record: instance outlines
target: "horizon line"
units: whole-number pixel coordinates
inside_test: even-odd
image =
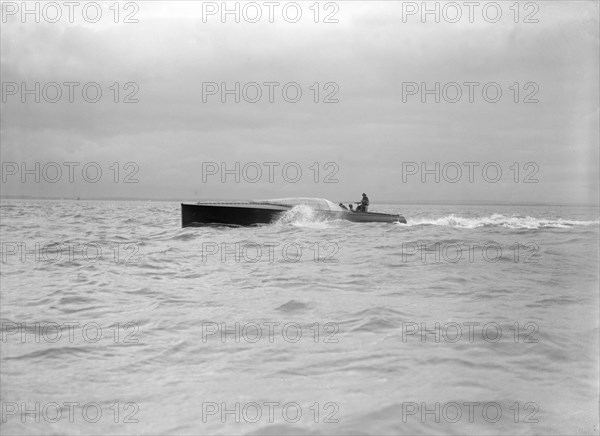
[[[563,206],[586,207],[600,207],[600,203],[563,203],[541,202],[507,201],[500,201],[492,202],[488,200],[471,200],[467,201],[453,200],[448,201],[438,200],[404,201],[392,200],[387,199],[375,202],[373,204],[385,204],[436,205],[518,205],[541,206]],[[9,195],[7,196],[0,196],[0,200],[52,200],[75,201],[150,201],[173,202],[186,202],[193,201],[197,203],[198,199],[166,198],[128,197],[91,197],[87,198],[75,197],[48,197],[26,196],[17,196]],[[226,199],[221,198],[217,199],[204,199],[207,201],[249,201],[246,199]]]

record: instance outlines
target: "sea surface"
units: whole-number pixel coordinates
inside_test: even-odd
[[[402,212],[408,224],[367,224],[321,220],[310,208],[298,207],[275,224],[249,228],[180,228],[180,203],[152,201],[79,201],[3,200],[1,204],[1,370],[2,434],[181,434],[598,434],[599,366],[599,208],[554,206],[371,205],[370,211]]]

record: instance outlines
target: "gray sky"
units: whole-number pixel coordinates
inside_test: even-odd
[[[66,5],[58,23],[46,22],[56,14],[48,9],[37,23],[4,3],[1,30],[2,115],[1,124],[2,196],[171,198],[176,199],[249,199],[293,196],[324,197],[334,201],[358,200],[365,191],[373,201],[393,201],[598,203],[599,58],[598,3],[592,1],[534,2],[538,10],[521,8],[517,24],[511,2],[501,2],[502,17],[494,24],[492,10],[484,17],[480,6],[474,10],[472,24],[463,5],[461,19],[454,23],[428,16],[402,14],[421,2],[350,2],[320,3],[319,23],[315,23],[312,2],[299,2],[303,15],[297,23],[286,22],[279,5],[270,24],[265,2],[256,2],[264,15],[258,23],[235,22],[233,16],[205,15],[213,2],[137,2],[136,23],[123,23],[124,16],[133,11],[121,9],[117,25],[107,2],[97,23],[86,22],[78,8],[69,24]],[[261,84],[263,95],[258,103],[236,102],[231,94],[223,104],[220,94],[203,96],[203,83]],[[440,103],[434,102],[435,95],[403,95],[410,81],[433,89],[440,82]],[[98,103],[87,103],[82,96],[82,86],[97,81],[103,92]],[[56,104],[45,101],[42,88],[52,81],[61,84],[62,96]],[[303,92],[297,104],[286,101],[281,94],[284,84],[296,82]],[[496,83],[503,95],[497,103],[485,101],[481,90],[486,83]],[[213,162],[233,170],[240,163],[240,183],[230,173],[223,184],[220,171],[213,175]],[[32,89],[40,82],[40,103],[35,103],[33,93],[21,102],[21,83]],[[22,182],[21,163],[34,170],[40,164],[40,183],[30,173]],[[439,162],[439,184],[432,173],[422,182],[421,163],[434,170]],[[136,83],[138,103],[122,103],[135,87],[123,88],[128,81]],[[85,181],[81,168],[89,163],[88,181],[95,177],[95,167],[103,170],[99,182]],[[65,82],[78,82],[71,104]],[[455,104],[456,86],[443,87],[452,81],[461,85],[462,97]],[[265,82],[277,82],[271,104]],[[477,82],[471,103],[465,82]],[[76,162],[72,183],[64,162]],[[257,184],[249,181],[257,176],[252,161],[263,169]],[[120,84],[119,103],[110,87],[115,81]],[[124,177],[132,172],[139,183],[124,183]],[[46,86],[47,100],[55,97],[55,88]],[[322,23],[331,11],[338,23]],[[322,102],[334,90],[337,103]],[[255,97],[255,88],[246,87],[248,100]],[[318,104],[311,85],[319,82]],[[52,161],[62,166],[62,175],[56,174]],[[452,21],[455,11],[447,8],[445,17]],[[487,96],[493,100],[496,88],[490,87]],[[256,10],[247,9],[247,18],[252,19]],[[303,175],[293,184],[298,167]],[[539,103],[523,103],[528,96]],[[517,104],[514,83],[520,88]],[[503,173],[494,184],[498,167]],[[328,174],[335,183],[323,183]],[[296,96],[292,86],[287,97]],[[269,164],[274,171],[269,181]]]

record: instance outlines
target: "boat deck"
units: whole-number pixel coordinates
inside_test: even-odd
[[[200,206],[226,207],[245,208],[255,208],[259,205],[261,209],[282,210],[288,210],[292,208],[291,206],[270,203],[256,202],[230,201],[224,202],[214,201],[203,201],[205,202],[191,203],[182,203],[183,205]]]

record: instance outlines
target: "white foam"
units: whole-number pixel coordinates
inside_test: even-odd
[[[452,214],[439,218],[434,219],[428,218],[418,219],[408,219],[406,225],[410,226],[429,225],[444,226],[469,229],[488,226],[494,226],[503,227],[511,229],[536,229],[548,227],[559,228],[569,228],[576,226],[599,225],[599,221],[591,221],[569,220],[560,218],[554,219],[537,218],[529,216],[524,217],[518,216],[505,216],[501,214],[492,214],[492,216],[468,218]]]
[[[311,207],[307,205],[299,205],[294,207],[290,210],[284,213],[282,217],[278,221],[278,223],[286,224],[290,224],[297,227],[326,228],[329,227],[327,220]]]

